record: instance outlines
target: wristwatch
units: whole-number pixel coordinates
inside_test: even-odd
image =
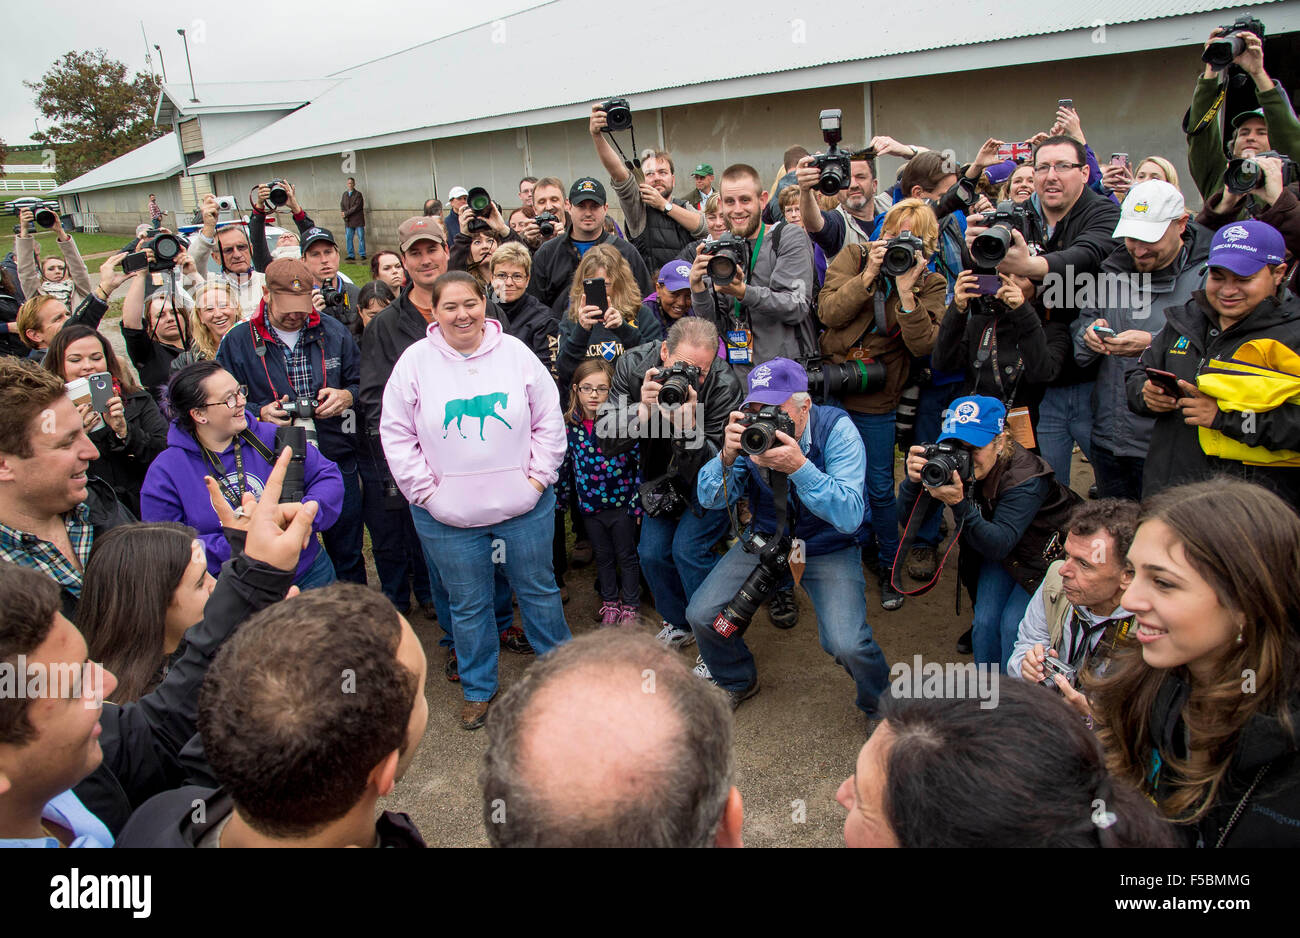
[[[673,203],[670,201],[666,201],[665,204],[661,210],[666,216],[670,214],[671,208],[673,207]]]

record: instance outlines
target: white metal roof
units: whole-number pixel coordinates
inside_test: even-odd
[[[86,173],[52,190],[51,195],[61,195],[166,179],[182,171],[183,165],[174,133],[168,133]]]
[[[198,83],[192,87],[187,81],[168,82],[162,86],[155,112],[155,122],[170,124],[174,118],[204,114],[266,110],[286,110],[300,107],[334,85],[336,81],[330,78],[271,81]],[[191,101],[192,94],[197,96],[197,101]]]

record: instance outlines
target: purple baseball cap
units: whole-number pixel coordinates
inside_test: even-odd
[[[944,413],[938,443],[954,438],[976,447],[986,446],[1003,431],[1005,425],[1006,409],[1002,402],[995,398],[984,396],[969,396],[956,399]]]
[[[1002,162],[996,163],[988,167],[984,170],[984,174],[992,185],[999,185],[1009,179],[1017,168],[1019,164],[1012,160],[1007,160]]]
[[[758,365],[749,374],[747,379],[749,392],[741,407],[755,402],[767,405],[782,405],[794,394],[808,391],[807,373],[804,368],[790,359],[777,357]]]
[[[1280,232],[1269,224],[1256,220],[1247,220],[1226,226],[1217,231],[1212,241],[1207,262],[1209,267],[1224,268],[1240,276],[1246,277],[1251,276],[1267,265],[1281,264],[1285,258],[1285,242]]]
[[[689,288],[689,274],[691,267],[689,263],[680,259],[675,259],[663,265],[659,272],[657,280],[665,286],[671,292]]]

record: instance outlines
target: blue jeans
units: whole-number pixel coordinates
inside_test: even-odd
[[[859,547],[851,546],[830,553],[808,557],[801,583],[814,604],[821,647],[850,674],[857,686],[856,705],[868,715],[875,715],[878,697],[889,686],[889,668],[866,619],[865,585]],[[733,597],[758,562],[757,554],[746,553],[738,542],[726,553],[693,596],[686,614],[699,646],[700,654],[718,685],[727,690],[743,690],[757,679],[756,661],[740,634],[726,639],[712,628],[715,617]]]
[[[1019,626],[1031,597],[998,562],[986,560],[981,565],[974,608],[972,631],[972,650],[975,663],[996,664],[1000,673],[1004,673],[1018,636]]]
[[[450,597],[425,539],[420,537],[415,525],[415,512],[424,510],[411,506],[409,519],[421,548],[438,622],[444,633],[439,642],[440,647],[454,649]],[[513,625],[512,589],[499,564],[493,564],[494,586],[493,604],[498,633],[503,633]]]
[[[320,548],[315,559],[306,571],[301,574],[295,581],[300,591],[304,591],[329,585],[337,581],[334,568],[326,551]]]
[[[363,225],[359,227],[346,227],[346,238],[347,258],[352,260],[356,256],[353,248],[354,242],[354,233],[359,236],[360,248],[360,253],[363,257],[366,253],[365,236],[365,230]]]
[[[493,611],[494,567],[501,566],[518,599],[524,632],[538,655],[544,655],[570,639],[559,590],[555,584],[551,558],[551,542],[555,496],[549,486],[531,511],[500,523],[477,528],[460,528],[444,525],[418,506],[412,506],[412,517],[428,556],[437,558],[436,569],[450,596],[450,618],[465,701],[482,702],[492,699],[498,688],[499,634]]]
[[[915,441],[919,444],[936,442],[941,431],[944,411],[956,397],[960,387],[959,382],[940,385],[927,385],[920,390],[915,421]],[[945,506],[937,500],[932,500],[924,521],[918,531],[914,546],[924,546],[937,547],[940,541],[939,528]]]
[[[383,594],[400,610],[409,608],[412,591],[419,604],[434,602],[430,578],[421,545],[405,502],[398,508],[388,509],[385,504],[384,482],[372,458],[365,454],[358,461],[362,487],[362,514],[365,526],[370,532],[373,555]]]
[[[665,621],[679,628],[687,628],[687,603],[720,559],[711,549],[728,530],[728,518],[725,509],[705,510],[700,518],[689,509],[676,519],[643,517],[638,552],[642,572],[651,591],[656,610]],[[698,508],[698,504],[692,495],[691,502],[692,509]]]
[[[362,494],[357,464],[354,459],[337,462],[343,481],[343,501],[339,517],[331,527],[322,533],[322,539],[339,580],[365,585],[367,581],[363,552],[364,543]]]
[[[1039,408],[1039,421],[1035,431],[1040,453],[1053,469],[1056,479],[1068,488],[1070,481],[1073,444],[1077,442],[1085,457],[1091,460],[1092,397],[1095,381],[1068,386],[1047,388]]]
[[[892,566],[899,544],[897,506],[894,487],[895,422],[896,412],[892,411],[882,414],[848,413],[858,430],[866,450],[866,494],[869,505],[871,523],[879,554],[881,568],[887,570]]]
[[[1094,468],[1099,498],[1117,497],[1137,501],[1141,500],[1143,474],[1145,459],[1140,457],[1120,456],[1098,445],[1093,445],[1090,459]]]

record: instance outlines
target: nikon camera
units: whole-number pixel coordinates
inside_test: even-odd
[[[1041,242],[1043,238],[1038,216],[1028,202],[1018,205],[1009,199],[998,203],[994,212],[984,214],[983,225],[989,229],[973,239],[969,250],[977,268],[994,269],[1002,261],[1013,242],[1012,231],[1019,231],[1027,243]]]
[[[795,437],[795,428],[792,420],[784,410],[775,405],[765,405],[756,414],[745,413],[740,422],[746,427],[741,436],[741,450],[749,455],[759,455],[767,451],[777,444],[776,434],[779,430],[791,437]]]
[[[700,372],[700,368],[687,362],[678,361],[671,366],[660,370],[654,379],[662,385],[658,397],[659,402],[667,406],[678,406],[687,402],[690,388],[695,386],[698,395]]]
[[[814,155],[812,165],[821,171],[821,175],[816,188],[825,195],[833,195],[850,187],[852,176],[850,154],[838,146],[842,138],[842,113],[840,109],[827,109],[820,112],[819,119],[824,140],[827,144],[827,152]]]

